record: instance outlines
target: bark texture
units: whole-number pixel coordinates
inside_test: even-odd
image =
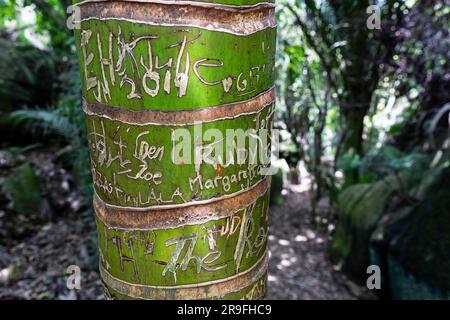
[[[271,129],[274,104],[273,76],[276,32],[273,4],[254,0],[215,0],[209,1],[75,1],[81,12],[80,29],[75,30],[83,88],[84,109],[88,128],[95,196],[94,205],[97,221],[100,256],[100,269],[107,297],[113,299],[259,299],[265,296],[267,269],[267,217],[270,177],[259,174],[262,164],[253,164],[247,157],[244,163],[197,164],[193,161],[174,161],[175,147],[174,132],[181,127],[190,135],[193,155],[206,146],[197,142],[199,123],[203,132],[213,128],[225,137],[228,129]],[[236,157],[233,144],[221,146]],[[212,138],[205,144],[218,142]]]

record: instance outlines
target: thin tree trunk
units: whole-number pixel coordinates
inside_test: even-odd
[[[265,3],[249,7],[258,0],[224,0],[219,4],[206,2],[160,3],[129,1],[83,2],[79,4],[82,20],[81,29],[75,31],[82,79],[84,106],[89,136],[95,197],[94,204],[98,229],[101,274],[107,298],[116,299],[259,299],[265,296],[267,269],[267,216],[270,178],[257,172],[267,164],[252,164],[248,142],[242,146],[236,137],[229,138],[232,130],[271,129],[274,104],[273,75],[276,31],[273,5]],[[198,163],[198,155],[209,156],[213,161]],[[238,154],[242,163],[236,163]]]

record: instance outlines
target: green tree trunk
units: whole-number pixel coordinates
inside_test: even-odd
[[[215,157],[221,152],[231,152],[231,159],[237,160],[239,150],[248,155],[250,143],[242,150],[235,148],[237,138],[228,143],[228,130],[271,129],[274,104],[273,76],[276,32],[273,4],[256,0],[213,0],[200,2],[130,1],[75,1],[81,12],[81,28],[75,31],[83,88],[84,109],[88,128],[95,196],[94,205],[97,220],[100,256],[100,270],[107,298],[120,299],[257,299],[265,296],[267,269],[267,215],[270,178],[258,173],[266,165],[253,163],[248,156],[240,164]],[[195,155],[206,150],[218,161],[195,163]],[[178,148],[181,141],[188,141],[189,149]],[[218,138],[227,136],[226,142]],[[211,151],[211,145],[219,148]]]

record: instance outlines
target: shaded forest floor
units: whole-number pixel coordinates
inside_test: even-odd
[[[0,299],[103,299],[102,289],[97,268],[95,224],[91,215],[82,214],[77,193],[73,184],[68,182],[73,181],[71,174],[54,164],[51,152],[43,153],[39,151],[30,153],[27,158],[34,166],[42,184],[46,184],[43,189],[60,190],[59,198],[50,201],[60,203],[60,207],[55,209],[53,215],[44,222],[39,218],[22,215],[11,215],[8,199],[0,199]],[[365,299],[373,297],[368,292],[350,281],[339,271],[335,269],[327,257],[326,251],[330,225],[323,217],[319,225],[313,223],[308,194],[304,185],[288,187],[284,192],[282,204],[271,208],[270,213],[270,226],[269,247],[271,256],[267,299]],[[69,265],[78,265],[81,269],[81,291],[69,291],[66,287],[67,274],[66,270]],[[329,208],[323,203],[316,212],[325,218]],[[65,188],[65,192],[61,193],[61,186]],[[7,170],[2,170],[3,175]]]
[[[307,185],[294,185],[283,190],[283,200],[281,204],[270,208],[270,218],[269,247],[271,256],[269,266],[268,299],[306,300],[327,299],[339,300],[344,299],[373,299],[374,297],[368,290],[351,281],[329,261],[327,254],[327,245],[333,226],[327,219],[329,212],[329,207],[325,201],[318,204],[315,217],[312,216],[309,194]]]

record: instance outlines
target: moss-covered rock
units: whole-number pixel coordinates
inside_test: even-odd
[[[56,75],[55,61],[50,53],[43,51],[31,46],[8,40],[0,39],[0,101],[2,102],[0,108],[0,115],[7,113],[18,107],[25,105],[34,106],[45,106],[49,104],[53,96],[54,88],[54,82]]]
[[[366,273],[366,269],[369,264],[369,244],[370,236],[383,214],[388,200],[402,187],[401,179],[396,176],[392,176],[371,184],[359,184],[349,187],[339,196],[337,205],[338,223],[330,245],[330,251],[332,259],[345,270],[357,277],[363,277]]]
[[[370,258],[370,264],[379,266],[381,271],[381,289],[378,293],[379,297],[388,299],[392,298],[390,278],[390,272],[391,274],[389,257],[390,243],[394,237],[403,231],[407,224],[406,222],[410,215],[412,208],[411,204],[408,206],[402,206],[398,209],[391,212],[386,212],[380,220],[371,236],[369,248]]]
[[[14,169],[12,173],[4,180],[3,187],[11,198],[15,210],[20,213],[28,214],[40,212],[42,204],[42,195],[38,179],[32,167],[29,163],[25,163]]]
[[[57,73],[56,69],[55,60],[51,53],[36,48],[32,46],[4,39],[0,39],[0,141],[13,141],[19,139],[16,137],[23,135],[23,132],[13,125],[9,118],[9,113],[25,106],[32,107],[46,107],[53,104],[56,94],[55,85],[55,81]]]
[[[369,263],[379,265],[382,271],[382,296],[395,299],[450,299],[450,283],[449,279],[450,267],[450,227],[450,203],[448,195],[450,191],[449,173],[448,169],[437,168],[428,170],[421,182],[412,192],[416,197],[416,201],[397,206],[397,210],[391,210],[385,213],[372,234],[370,247],[371,259]],[[394,203],[399,202],[393,199]]]
[[[436,292],[440,292],[442,297],[448,297],[450,293],[450,169],[445,169],[428,190],[424,198],[418,205],[413,208],[404,231],[399,234],[391,241],[390,248],[390,253],[406,272],[414,276],[419,283],[425,283]]]

